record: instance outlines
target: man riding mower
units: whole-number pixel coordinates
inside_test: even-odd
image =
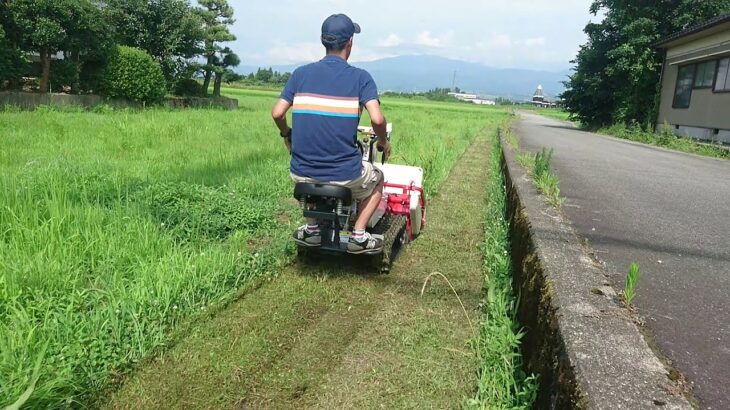
[[[382,164],[390,154],[389,128],[380,109],[377,88],[370,74],[347,63],[352,50],[354,33],[360,33],[360,27],[344,14],[336,14],[329,17],[323,22],[321,40],[327,53],[323,60],[297,68],[286,85],[272,111],[272,116],[292,156],[290,167],[291,177],[296,182],[295,195],[304,209],[307,224],[296,230],[293,237],[301,249],[307,249],[356,254],[383,255],[389,267],[389,254],[395,242],[394,235],[403,235],[409,220],[401,203],[399,215],[389,211],[390,194],[384,195],[386,178]],[[364,146],[357,141],[357,134],[362,107],[368,111],[373,127],[366,130],[368,154],[366,158]],[[380,166],[375,165],[373,145],[384,153]],[[292,108],[292,129],[287,124],[286,113]],[[410,190],[401,190],[398,195],[408,198],[410,208]],[[417,187],[414,181],[408,181],[412,187],[420,189],[420,179]]]

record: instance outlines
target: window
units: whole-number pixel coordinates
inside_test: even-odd
[[[688,65],[679,67],[677,80],[673,104],[673,108],[689,108],[696,65]]]
[[[714,91],[722,92],[723,91],[730,91],[730,58],[724,58],[719,61],[716,79],[715,82]]]
[[[711,61],[705,62],[697,64],[694,84],[694,88],[711,88],[713,84],[717,63],[716,59]]]

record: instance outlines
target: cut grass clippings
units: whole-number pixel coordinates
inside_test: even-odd
[[[537,378],[524,372],[519,346],[523,334],[516,319],[517,298],[513,292],[508,224],[505,218],[506,204],[506,194],[501,165],[502,153],[500,139],[496,137],[493,143],[489,165],[491,177],[487,185],[487,195],[484,252],[484,275],[486,296],[480,323],[478,346],[481,363],[479,375],[480,379],[476,395],[469,403],[470,407],[486,409],[524,409],[531,408],[535,400],[537,389]]]

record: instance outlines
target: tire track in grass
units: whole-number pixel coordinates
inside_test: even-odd
[[[435,278],[420,296],[423,280],[432,272],[439,271],[448,277],[461,298],[476,328],[482,287],[482,251],[485,186],[488,178],[489,138],[483,131],[456,165],[429,206],[429,227],[418,240],[407,246],[390,276],[365,275],[346,259],[329,260],[317,265],[294,265],[276,279],[242,298],[210,320],[197,326],[168,352],[139,370],[107,403],[106,408],[296,408],[309,407],[332,408],[355,407],[458,407],[475,391],[479,364],[472,350],[473,334],[457,299],[443,280]]]

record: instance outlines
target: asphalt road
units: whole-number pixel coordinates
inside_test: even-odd
[[[675,152],[577,130],[567,123],[524,112],[515,127],[522,149],[535,152],[545,147],[554,149],[553,170],[560,180],[561,193],[566,199],[564,211],[579,234],[586,238],[598,257],[606,263],[616,287],[623,288],[625,274],[631,262],[637,262],[642,269],[634,303],[645,320],[654,345],[687,377],[702,409],[730,409],[730,342],[730,161],[707,158]]]

